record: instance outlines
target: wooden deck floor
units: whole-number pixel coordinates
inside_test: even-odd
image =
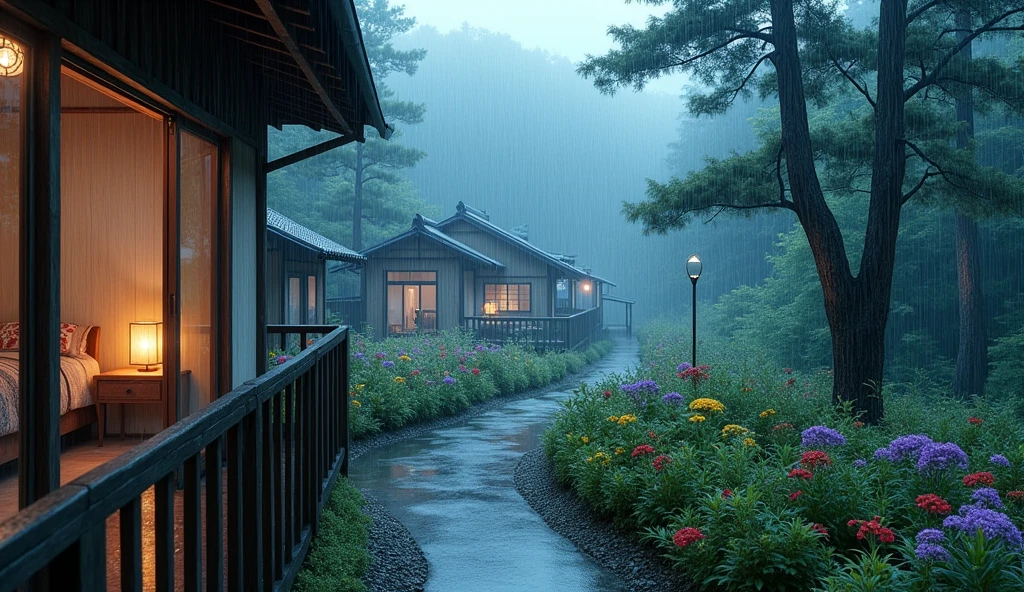
[[[105,438],[103,448],[98,447],[95,440],[72,446],[61,454],[61,484],[67,483],[145,441],[138,437],[121,440],[116,437]],[[142,495],[143,590],[155,590],[155,516],[154,495],[152,487]],[[107,591],[120,592],[120,543],[118,514],[114,513],[107,519]],[[0,477],[0,520],[5,520],[18,512],[18,488],[17,473]],[[175,494],[175,529],[176,569],[175,590],[183,590],[183,556],[180,552],[183,544],[183,494],[178,490]],[[205,544],[205,477],[202,481],[202,493],[203,539]],[[206,559],[204,547],[203,560],[204,568]],[[222,483],[226,483],[226,478],[222,478]]]

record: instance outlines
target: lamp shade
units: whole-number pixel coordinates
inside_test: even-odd
[[[483,312],[488,315],[492,315],[497,313],[497,302],[485,302],[483,306]]]
[[[591,286],[590,282],[583,282],[581,287],[584,292],[588,292],[591,290]]]
[[[24,52],[20,46],[12,40],[0,35],[0,76],[8,77],[17,76],[23,71],[25,63],[25,57]]]
[[[693,281],[700,277],[702,269],[702,263],[700,259],[696,254],[692,254],[686,261],[686,270],[687,274]]]
[[[134,365],[145,365],[148,369],[150,365],[162,364],[162,322],[131,322],[130,327],[130,338],[129,342],[130,352],[129,364]]]

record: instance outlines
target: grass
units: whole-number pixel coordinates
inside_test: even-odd
[[[293,589],[297,592],[361,592],[366,589],[361,580],[370,564],[370,557],[367,547],[371,519],[360,511],[365,500],[358,490],[345,478],[338,478],[321,517],[318,536],[313,542],[302,569],[298,574]]]

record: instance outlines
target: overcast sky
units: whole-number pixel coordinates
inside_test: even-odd
[[[566,57],[576,63],[582,61],[586,54],[600,55],[613,47],[613,41],[606,33],[608,26],[630,23],[641,27],[651,13],[662,14],[666,8],[647,5],[639,2],[628,4],[623,0],[392,0],[392,5],[406,5],[406,15],[415,17],[420,25],[431,25],[443,33],[460,28],[464,24],[507,34],[527,48],[537,48]],[[652,84],[652,90],[679,94],[681,79],[677,77],[674,81],[662,80]]]

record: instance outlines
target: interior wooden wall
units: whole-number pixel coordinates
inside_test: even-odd
[[[63,113],[61,121],[61,196],[61,301],[62,321],[102,326],[101,367],[103,371],[129,366],[129,323],[138,320],[162,320],[163,244],[163,188],[165,140],[162,121],[137,113]],[[124,107],[120,103],[64,75],[62,79],[62,107]],[[130,433],[155,433],[160,427],[158,406],[128,406],[125,429]],[[119,421],[118,410],[112,406],[108,416],[109,433],[116,432]]]
[[[256,260],[255,253],[257,220],[255,179],[257,166],[255,149],[239,140],[233,140],[231,153],[232,211],[232,251],[232,357],[233,387],[256,376],[256,302],[254,296],[258,288],[256,284]]]
[[[21,85],[26,76],[0,77],[0,235],[3,247],[0,252],[0,323],[16,321],[18,317],[19,296],[18,283],[20,165],[22,132],[20,123],[21,117]]]

